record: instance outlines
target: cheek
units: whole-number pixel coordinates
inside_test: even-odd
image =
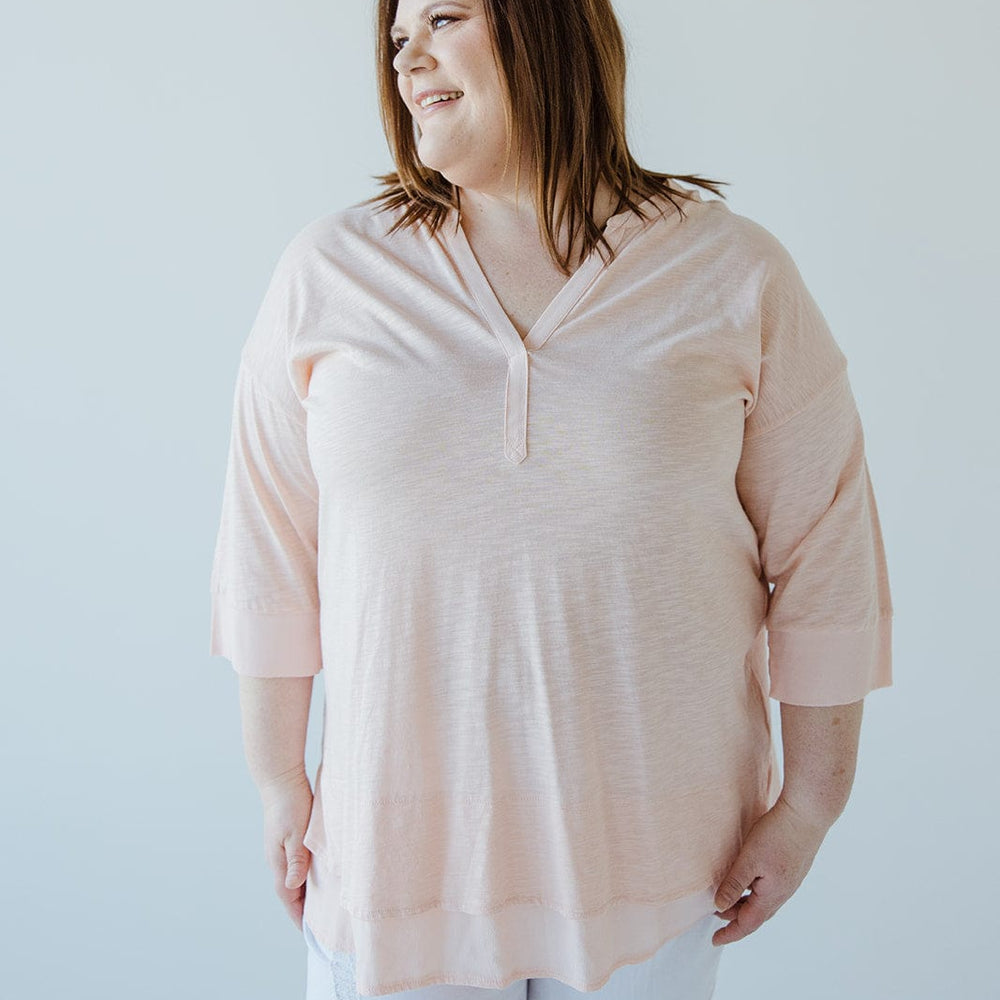
[[[502,121],[504,113],[504,92],[500,80],[491,69],[480,65],[471,69],[469,73],[465,75],[466,89],[473,99],[473,109],[478,116],[490,119],[497,115]]]

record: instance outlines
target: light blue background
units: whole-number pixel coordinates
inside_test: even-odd
[[[0,370],[3,643],[0,993],[15,1000],[295,999],[304,993],[305,945],[275,896],[264,854],[259,800],[243,762],[236,676],[226,660],[209,657],[209,571],[221,497],[237,357],[281,248],[306,223],[376,191],[371,175],[392,169],[375,106],[370,3],[207,1],[158,4],[48,0],[7,9],[0,56],[3,319]],[[848,358],[885,536],[893,594],[895,687],[868,696],[854,794],[796,895],[764,927],[723,954],[717,1000],[933,1000],[998,996],[992,959],[997,891],[998,526],[997,303],[997,5],[968,0],[945,7],[922,0],[669,3],[617,0],[630,48],[630,144],[646,167],[729,180],[728,204],[766,226],[788,246]],[[317,763],[322,684],[317,682],[309,741],[310,774]]]

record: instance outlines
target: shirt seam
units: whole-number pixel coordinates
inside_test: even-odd
[[[809,401],[793,412],[764,427],[745,432],[744,440],[755,439],[783,426],[790,421],[796,418],[817,404],[835,386],[846,376],[846,368],[842,367],[832,379],[823,385]]]
[[[889,621],[893,619],[893,613],[879,615],[869,624],[859,627],[833,626],[825,626],[814,628],[767,628],[768,634],[785,633],[791,634],[808,633],[838,633],[861,634],[871,631],[884,621]]]
[[[296,408],[291,408],[285,403],[280,401],[264,388],[262,377],[256,373],[248,361],[244,360],[245,373],[249,381],[252,382],[257,392],[279,410],[300,424],[305,418],[305,411],[301,403]]]
[[[254,615],[269,617],[282,617],[303,615],[317,613],[320,609],[320,605],[310,606],[304,608],[276,610],[261,610],[253,607],[246,601],[235,601],[229,598],[228,593],[224,590],[214,589],[210,591],[210,595],[232,609]]]

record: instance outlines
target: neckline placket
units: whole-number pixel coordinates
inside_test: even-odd
[[[528,403],[531,358],[557,329],[572,309],[605,269],[606,265],[596,245],[551,300],[523,339],[500,303],[474,253],[462,227],[453,219],[447,230],[453,233],[454,258],[484,318],[505,352],[507,359],[504,417],[504,455],[516,465],[527,457]],[[652,198],[638,203],[651,218],[643,219],[629,209],[607,219],[603,233],[617,254],[622,251],[632,235],[661,217]]]

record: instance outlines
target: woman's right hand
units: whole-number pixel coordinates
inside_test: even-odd
[[[264,813],[265,854],[275,877],[275,891],[301,933],[306,878],[312,856],[303,843],[312,810],[313,793],[305,770],[299,770],[265,783],[259,787]]]

